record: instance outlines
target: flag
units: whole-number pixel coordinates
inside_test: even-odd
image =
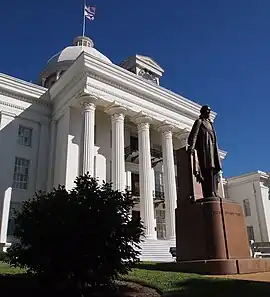
[[[95,17],[96,7],[94,6],[87,6],[85,5],[84,13],[86,18],[90,20],[91,21],[93,21]]]

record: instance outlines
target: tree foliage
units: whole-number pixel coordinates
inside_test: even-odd
[[[34,274],[51,283],[64,285],[70,288],[74,288],[83,290],[90,287],[94,288],[110,284],[121,274],[126,274],[138,260],[140,249],[139,244],[144,232],[141,220],[131,219],[130,212],[135,203],[129,191],[122,193],[112,189],[111,184],[105,183],[100,186],[95,179],[87,175],[78,177],[75,181],[75,187],[69,192],[62,185],[50,193],[39,192],[29,201],[24,202],[22,209],[16,213],[14,234],[18,241],[11,246],[8,251],[9,263],[14,266],[27,268],[29,273]]]

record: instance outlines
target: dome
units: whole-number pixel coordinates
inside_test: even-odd
[[[72,61],[76,60],[79,55],[80,55],[82,51],[84,51],[90,55],[95,57],[107,63],[112,63],[109,58],[108,58],[97,50],[94,47],[93,41],[90,38],[86,37],[77,37],[73,42],[73,46],[69,46],[64,49],[52,57],[48,60],[48,63],[58,63],[66,61]]]
[[[45,87],[50,88],[62,75],[73,63],[79,56],[83,51],[91,56],[95,57],[103,62],[112,64],[109,58],[104,55],[94,48],[94,43],[89,37],[81,36],[74,39],[72,46],[69,46],[64,49],[50,58],[47,62],[47,64],[43,72],[40,74],[39,83],[40,84]]]

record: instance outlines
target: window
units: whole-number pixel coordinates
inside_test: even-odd
[[[255,242],[254,230],[252,226],[247,226],[247,230],[248,236],[249,241],[254,240]]]
[[[158,198],[164,198],[163,180],[163,174],[161,172],[155,171],[154,170],[155,182],[155,197]]]
[[[251,216],[251,212],[249,200],[248,199],[244,199],[243,202],[244,213],[246,217],[249,216]]]
[[[31,146],[32,136],[32,128],[29,128],[19,125],[18,136],[18,144],[26,146]]]
[[[13,188],[20,189],[27,189],[28,183],[29,171],[30,161],[26,159],[17,157],[15,157],[15,161],[13,179]]]

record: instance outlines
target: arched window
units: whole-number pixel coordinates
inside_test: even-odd
[[[246,217],[249,216],[251,216],[251,212],[250,203],[248,199],[244,199],[243,202],[244,213]]]

